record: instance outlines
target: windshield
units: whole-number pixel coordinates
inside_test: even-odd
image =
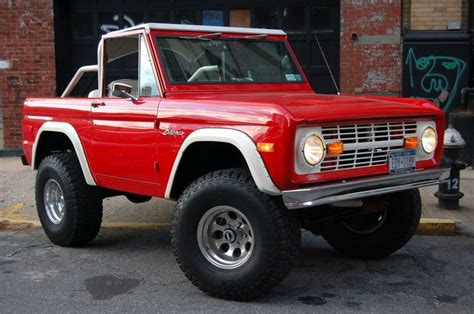
[[[199,83],[203,84],[218,83],[299,83],[303,82],[303,77],[298,70],[292,57],[283,41],[277,41],[246,39],[214,39],[203,37],[156,37],[157,44],[169,83]]]

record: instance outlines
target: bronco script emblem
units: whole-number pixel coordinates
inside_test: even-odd
[[[163,135],[167,135],[182,136],[184,135],[184,131],[178,130],[173,130],[173,129],[169,127],[165,129],[162,133]]]

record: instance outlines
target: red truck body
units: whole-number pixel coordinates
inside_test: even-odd
[[[140,104],[135,104],[123,99],[108,99],[105,106],[96,110],[91,108],[91,99],[73,98],[27,99],[25,103],[23,124],[24,136],[23,146],[26,158],[31,162],[31,153],[36,134],[45,121],[67,122],[74,126],[80,137],[95,180],[99,186],[158,197],[164,197],[170,173],[180,147],[186,136],[198,129],[213,126],[237,129],[249,135],[254,142],[275,142],[275,153],[260,153],[276,186],[283,190],[292,189],[305,185],[356,177],[388,173],[387,165],[301,175],[295,174],[293,152],[295,128],[302,125],[364,122],[395,121],[402,119],[436,120],[437,133],[442,136],[444,128],[444,113],[434,105],[424,100],[380,97],[317,95],[305,84],[298,90],[282,92],[277,89],[261,91],[241,91],[242,85],[227,86],[234,91],[218,91],[166,92],[166,98],[150,98]],[[442,150],[439,145],[433,159],[417,162],[417,170],[438,167]],[[184,136],[166,136],[162,133],[168,128],[184,130]]]
[[[306,185],[357,177],[388,173],[388,166],[384,165],[301,175],[296,174],[294,168],[294,135],[297,127],[308,125],[347,124],[365,122],[369,123],[408,120],[434,120],[440,137],[445,127],[443,112],[433,104],[424,100],[389,97],[345,96],[314,94],[307,80],[299,84],[204,84],[180,85],[167,82],[161,63],[157,61],[164,97],[143,98],[138,104],[122,99],[101,98],[97,99],[68,97],[64,98],[34,99],[30,98],[25,101],[23,127],[24,140],[23,145],[26,158],[31,163],[33,146],[37,132],[45,121],[69,122],[79,134],[93,177],[99,186],[158,197],[164,197],[171,170],[182,143],[189,134],[200,128],[216,127],[237,129],[249,135],[255,143],[260,142],[274,143],[276,153],[260,153],[274,183],[281,190],[294,189]],[[417,161],[417,170],[438,167],[442,150],[440,145],[431,160]],[[152,37],[158,34],[174,36],[183,35],[178,31],[155,31],[147,36],[154,58],[160,61]],[[167,136],[162,134],[167,128],[183,130],[183,136]],[[90,104],[96,100],[105,102],[105,106],[94,108]],[[286,36],[270,36],[268,40],[286,40]],[[199,36],[204,32],[190,32],[186,36]],[[222,34],[231,39],[239,34]]]
[[[171,242],[181,269],[192,282],[210,295],[233,300],[248,300],[264,294],[286,276],[294,262],[302,228],[323,236],[332,247],[349,256],[363,258],[380,258],[398,250],[413,236],[421,216],[421,202],[418,188],[442,183],[450,169],[440,168],[445,121],[443,112],[431,102],[420,99],[370,96],[324,95],[313,92],[282,30],[271,30],[160,24],[147,24],[106,34],[98,45],[98,65],[85,66],[78,70],[61,98],[26,99],[23,111],[23,146],[26,163],[37,169],[36,194],[38,214],[45,232],[52,242],[62,246],[82,245],[94,239],[100,228],[104,197],[124,195],[133,202],[144,202],[153,197],[178,199],[171,226]],[[123,76],[109,80],[106,74],[113,61],[136,54],[138,58],[137,76],[129,76],[129,69],[120,72]],[[98,89],[89,92],[88,97],[68,97],[84,72],[98,72]],[[253,63],[243,57],[250,55],[257,60]]]

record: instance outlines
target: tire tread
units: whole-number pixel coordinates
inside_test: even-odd
[[[296,222],[288,213],[281,201],[275,198],[260,192],[256,186],[250,174],[242,169],[226,169],[207,174],[194,181],[183,193],[178,201],[171,225],[171,240],[174,254],[181,269],[189,280],[200,289],[210,295],[219,298],[240,301],[251,300],[259,297],[266,293],[285,278],[288,274],[293,266],[297,256],[300,239],[300,231],[296,226]],[[246,190],[248,192],[258,197],[261,202],[265,203],[272,213],[272,222],[279,230],[278,234],[274,235],[277,250],[273,251],[272,261],[273,263],[266,268],[266,273],[256,282],[244,289],[237,291],[229,291],[215,290],[206,286],[195,276],[187,269],[181,259],[176,241],[176,230],[179,223],[182,212],[183,204],[187,202],[193,194],[208,185],[217,185],[225,182]]]
[[[89,186],[85,181],[77,156],[72,152],[49,155],[43,159],[39,167],[37,179],[36,196],[37,206],[43,206],[39,204],[43,199],[38,186],[39,182],[39,178],[43,169],[50,168],[55,169],[61,178],[63,184],[62,189],[67,189],[68,193],[71,197],[68,201],[69,207],[67,210],[73,213],[72,217],[74,217],[71,225],[71,229],[66,231],[63,235],[59,236],[51,234],[45,229],[45,231],[52,242],[61,246],[81,246],[93,240],[98,234],[102,220],[102,201],[95,187]]]

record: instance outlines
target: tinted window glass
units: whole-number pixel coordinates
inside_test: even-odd
[[[229,26],[240,27],[250,27],[251,25],[251,14],[250,10],[246,9],[232,9],[230,10],[229,11]]]
[[[176,13],[176,23],[181,24],[197,24],[196,12],[193,10],[177,10]]]
[[[283,29],[287,31],[300,32],[298,31],[303,32],[305,28],[305,11],[304,7],[292,7],[288,8],[284,8],[283,11]]]
[[[216,26],[224,26],[224,12],[221,10],[206,10],[202,11],[202,23],[203,25]]]
[[[333,30],[334,26],[333,23],[335,19],[334,18],[334,12],[333,8],[312,8],[311,11],[311,29],[314,30]]]
[[[256,20],[256,27],[259,28],[274,28],[272,29],[278,28],[278,9],[270,8],[258,8],[255,10]]]
[[[138,52],[139,36],[130,36],[128,37],[122,37],[107,39],[105,42],[105,55],[106,59],[105,70],[105,83],[106,88],[105,95],[108,97],[112,97],[112,88],[114,83],[119,83],[129,85],[132,89],[132,95],[137,97],[139,93],[138,88]]]
[[[153,66],[149,56],[144,36],[140,36],[140,65],[139,72],[140,70],[139,77],[139,90],[140,96],[146,96],[144,97],[154,96],[158,96],[158,90],[153,70]]]
[[[171,38],[157,37],[157,44],[161,58],[163,61],[168,81],[174,83],[256,83],[269,82],[276,83],[297,82],[302,82],[303,78],[283,41],[246,40],[198,38]]]

